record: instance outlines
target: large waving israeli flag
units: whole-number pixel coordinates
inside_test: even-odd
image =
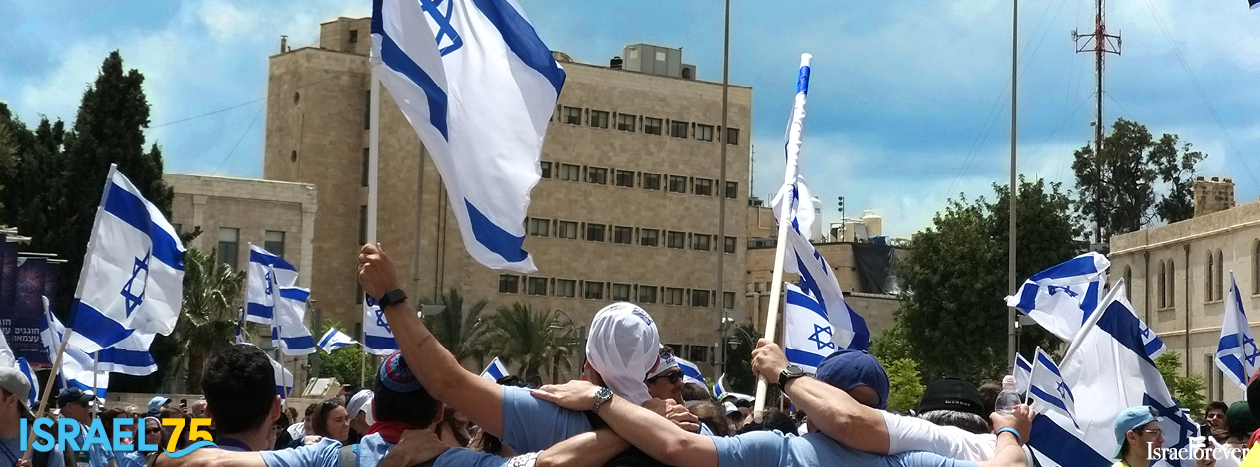
[[[329,353],[334,350],[359,343],[349,336],[334,328],[330,328],[321,338],[318,342],[319,347]]]
[[[1064,380],[1058,367],[1049,356],[1038,346],[1030,375],[1028,394],[1032,408],[1040,413],[1046,413],[1051,410],[1067,417],[1079,429],[1076,419],[1075,410],[1075,400],[1070,388]]]
[[[109,371],[98,370],[94,373],[94,361],[88,353],[74,346],[72,338],[70,344],[66,345],[59,370],[60,374],[69,386],[79,388],[84,391],[93,391],[97,397],[103,399],[106,394],[109,383]],[[66,331],[62,324],[51,311],[46,311],[40,325],[40,337],[50,362],[55,362],[57,351],[61,348],[61,344]]]
[[[136,376],[143,376],[151,374],[157,371],[157,365],[149,350],[156,335],[136,332],[112,347],[100,350],[97,354],[98,364],[97,369],[102,372],[108,372],[121,373]]]
[[[1243,303],[1236,281],[1231,270],[1231,283],[1228,296],[1226,300],[1221,333],[1216,354],[1216,364],[1227,377],[1245,391],[1250,375],[1254,374],[1257,368],[1257,359],[1260,354],[1252,334]]]
[[[292,373],[268,354],[269,360],[273,368],[274,377],[276,382],[276,393],[283,399],[288,398],[294,386],[294,377]]]
[[[783,347],[788,361],[801,367],[808,372],[815,373],[820,362],[837,350],[849,348],[854,342],[869,343],[869,333],[862,318],[854,313],[841,301],[843,313],[853,313],[854,319],[836,320],[847,325],[859,325],[857,330],[840,328],[828,318],[828,313],[820,303],[800,288],[792,284],[785,284],[784,330]]]
[[[469,255],[488,267],[527,273],[536,271],[532,258],[523,249],[524,223],[532,189],[540,178],[540,154],[546,130],[566,75],[514,0],[374,0],[371,31],[373,40],[372,64],[375,72],[415,130],[441,173]]]
[[[365,294],[365,299],[363,305],[363,339],[362,343],[365,351],[374,355],[383,356],[391,354],[399,349],[391,329],[388,324],[385,315],[374,298]]]
[[[509,371],[499,358],[495,357],[481,374],[481,377],[496,383],[501,378],[510,375]]]
[[[1102,286],[1106,281],[1106,271],[1110,264],[1109,260],[1101,254],[1089,252],[1040,272],[1029,278],[1014,295],[1006,298],[1007,305],[1018,309],[1034,319],[1041,326],[1065,341],[1070,343],[1085,321],[1097,307]]]
[[[184,268],[183,257],[184,248],[175,230],[158,209],[144,198],[139,190],[112,164],[96,215],[72,306],[73,323],[76,330],[71,339],[72,345],[87,352],[92,352],[115,345],[128,337],[132,331],[168,335],[174,330],[181,305]]]
[[[273,318],[274,308],[278,291],[282,287],[290,287],[296,284],[298,273],[297,269],[282,258],[250,243],[249,248],[249,262],[247,272],[246,301],[246,321],[262,324],[270,324]]]
[[[1036,451],[1043,466],[1110,467],[1114,455],[1118,450],[1112,428],[1116,416],[1125,408],[1142,405],[1155,409],[1163,418],[1161,422],[1166,448],[1187,448],[1190,444],[1190,438],[1198,435],[1198,425],[1188,418],[1172,397],[1153,361],[1165,347],[1141,321],[1124,298],[1123,280],[1110,292],[1115,298],[1102,307],[1095,326],[1088,323],[1076,337],[1078,349],[1066,357],[1060,366],[1062,376],[1075,397],[1075,413],[1082,433],[1078,433],[1071,420],[1059,413],[1050,411],[1034,419],[1029,445]],[[1195,461],[1178,463],[1162,460],[1151,465],[1158,466],[1192,467]]]
[[[305,316],[307,301],[310,294],[308,289],[297,287],[281,287],[275,299],[274,316],[272,323],[272,339],[284,355],[305,355],[316,352],[314,339],[305,325]]]

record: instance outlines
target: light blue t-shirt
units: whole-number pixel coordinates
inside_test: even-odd
[[[334,440],[326,438],[318,443],[292,449],[261,452],[264,463],[269,467],[340,467],[341,444]],[[507,464],[508,459],[490,454],[474,451],[464,448],[453,448],[436,457],[435,467],[501,467]],[[385,441],[378,433],[363,437],[358,447],[358,467],[376,467],[394,445]]]
[[[22,458],[26,451],[20,445],[20,438],[17,437],[13,438],[0,438],[0,464],[12,465]],[[65,457],[62,452],[54,448],[48,457],[47,467],[65,467]]]
[[[551,403],[534,397],[528,389],[509,386],[503,386],[503,434],[502,441],[519,453],[540,452],[575,435],[592,431],[591,423],[584,413],[568,410]]]
[[[108,467],[109,460],[114,459],[114,452],[105,448],[105,446],[101,444],[93,444],[88,450],[89,459],[88,459],[90,467]]]
[[[852,450],[820,433],[813,433],[802,436],[784,436],[776,431],[755,431],[732,437],[711,437],[717,449],[719,467],[760,467],[765,466],[798,467],[838,466],[853,467],[978,467],[974,462],[953,460],[934,454],[923,452],[909,452],[891,456],[878,455]]]

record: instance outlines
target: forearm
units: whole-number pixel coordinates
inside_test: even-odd
[[[682,430],[666,419],[649,410],[636,405],[620,397],[613,397],[610,401],[599,408],[598,415],[621,437],[653,458],[661,462],[678,467],[717,467],[716,445],[707,437]]]
[[[1008,432],[1003,432],[998,434],[993,457],[990,461],[979,463],[980,467],[1026,467],[1026,456],[1017,439],[1014,435]]]
[[[829,437],[855,450],[878,454],[888,454],[890,446],[887,426],[883,416],[879,411],[861,404],[844,391],[810,377],[803,377],[790,380],[785,391],[798,410],[802,410],[808,414],[810,425],[818,429]]]
[[[605,465],[616,456],[632,446],[609,428],[603,428],[598,430],[577,435],[553,446],[539,454],[536,460],[535,467],[597,467]]]
[[[268,467],[259,452],[236,452],[219,449],[203,449],[194,450],[179,458],[171,458],[165,455],[159,456],[160,466],[155,464],[155,467]]]

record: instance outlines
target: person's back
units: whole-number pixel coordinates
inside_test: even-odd
[[[843,467],[868,467],[902,465],[920,467],[953,467],[976,466],[975,462],[950,459],[934,454],[920,451],[906,452],[890,456],[874,454],[850,449],[822,433],[811,433],[801,436],[787,436],[777,431],[752,431],[732,437],[722,438],[712,438],[716,446],[720,467],[753,467],[758,466],[809,467],[833,465],[834,460],[843,459]]]

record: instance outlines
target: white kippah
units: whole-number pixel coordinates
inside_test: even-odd
[[[651,317],[642,309],[630,303],[620,302],[606,306],[597,313],[592,322],[586,346],[586,355],[589,363],[601,376],[605,384],[615,393],[639,406],[650,398],[644,380],[657,361],[660,345],[658,331]]]

